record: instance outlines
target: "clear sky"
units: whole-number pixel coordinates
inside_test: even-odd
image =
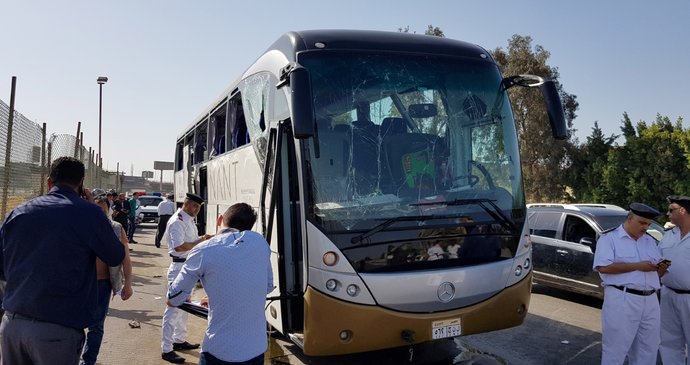
[[[153,170],[153,160],[172,161],[176,137],[250,65],[274,41],[286,31],[312,29],[366,29],[395,31],[402,26],[422,34],[430,23],[442,29],[447,37],[477,44],[489,50],[506,46],[512,34],[528,35],[552,54],[548,63],[558,68],[565,91],[577,95],[580,106],[575,124],[578,138],[584,142],[596,120],[606,134],[619,134],[623,111],[627,111],[633,121],[653,121],[657,113],[690,123],[690,69],[690,2],[685,0],[651,1],[536,1],[441,1],[373,0],[322,1],[142,0],[97,1],[0,0],[0,98],[8,104],[12,76],[17,76],[16,110],[38,123],[47,123],[49,133],[75,133],[77,121],[81,121],[86,145],[98,149],[98,75],[110,78],[103,90],[103,146],[104,166],[113,171],[119,161],[121,171],[140,176],[140,170]],[[163,179],[172,180],[169,171]]]

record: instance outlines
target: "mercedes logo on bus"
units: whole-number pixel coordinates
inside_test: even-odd
[[[455,294],[455,288],[453,284],[449,282],[444,282],[439,285],[439,286],[437,290],[437,294],[440,301],[445,303],[448,302],[453,299],[453,298]]]

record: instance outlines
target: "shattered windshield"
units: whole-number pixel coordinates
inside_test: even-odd
[[[525,215],[519,156],[513,118],[497,66],[490,61],[420,55],[385,53],[322,52],[302,53],[299,63],[310,70],[317,134],[306,142],[309,152],[306,158],[310,220],[343,249],[370,254],[366,248],[386,242],[392,251],[415,251],[413,257],[421,256],[417,251],[427,251],[435,244],[441,244],[446,258],[458,255],[446,252],[448,247],[463,243],[464,237],[480,234],[503,237],[520,235]],[[511,256],[500,252],[497,257]]]

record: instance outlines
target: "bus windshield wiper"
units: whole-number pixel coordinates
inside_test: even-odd
[[[457,218],[457,215],[418,215],[416,216],[402,216],[391,218],[375,226],[369,230],[359,235],[352,238],[351,241],[352,244],[356,244],[361,242],[367,238],[383,230],[393,224],[397,222],[410,221],[425,221],[435,219],[453,218]]]
[[[457,199],[449,201],[444,201],[413,203],[409,206],[446,205],[448,206],[467,205],[478,205],[505,228],[511,231],[514,231],[516,227],[513,221],[505,215],[495,203],[496,199],[480,198],[473,198],[471,199]]]

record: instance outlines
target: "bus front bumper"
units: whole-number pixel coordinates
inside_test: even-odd
[[[432,331],[435,322],[442,321],[446,322],[460,318],[460,335],[466,335],[513,327],[521,324],[526,316],[529,305],[532,278],[531,274],[513,286],[507,288],[481,303],[455,310],[433,313],[410,313],[394,311],[380,307],[356,304],[340,301],[308,287],[304,297],[305,308],[304,353],[310,356],[321,356],[354,353],[409,345],[433,340]]]

